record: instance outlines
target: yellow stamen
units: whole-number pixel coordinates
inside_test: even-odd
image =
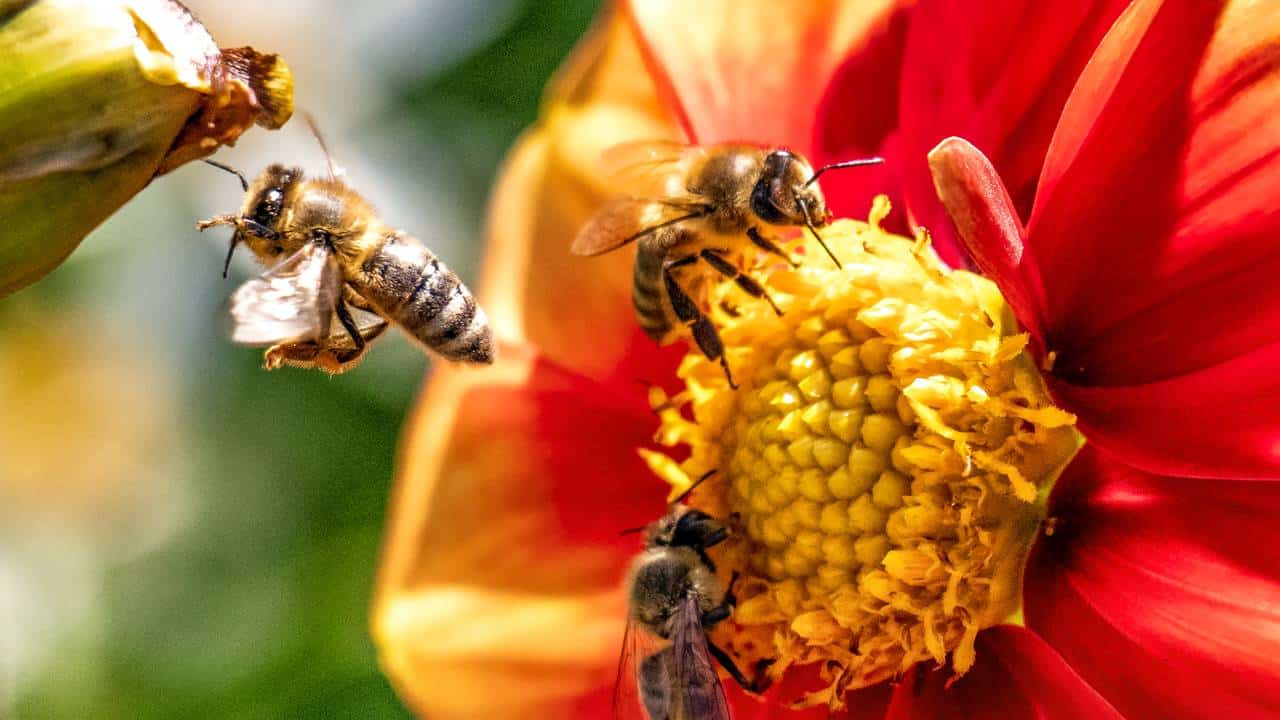
[[[715,316],[740,389],[731,390],[718,364],[690,352],[678,372],[688,388],[674,398],[651,397],[661,419],[657,442],[690,447],[690,457],[681,464],[647,453],[646,458],[677,494],[708,470],[720,471],[693,494],[692,503],[727,521],[734,535],[717,551],[723,578],[737,577],[734,619],[715,628],[715,639],[749,669],[768,659],[774,679],[793,665],[820,663],[829,687],[804,699],[839,706],[845,691],[890,679],[921,660],[948,662],[958,675],[973,666],[976,633],[1018,614],[1023,563],[1042,520],[1048,488],[1080,444],[1072,416],[1052,405],[1009,310],[993,283],[968,272],[947,269],[932,252],[925,234],[913,239],[887,233],[879,227],[889,203],[878,197],[869,223],[841,220],[823,230],[824,238],[845,264],[838,270],[816,252],[798,269],[778,268],[760,277],[786,311],[779,319],[766,304],[734,296],[737,316]],[[727,283],[713,289],[708,306],[716,309],[738,289]]]

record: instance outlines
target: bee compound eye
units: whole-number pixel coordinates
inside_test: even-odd
[[[282,211],[284,195],[279,189],[273,188],[266,191],[252,213],[252,220],[261,225],[268,227],[272,226]]]
[[[785,215],[773,201],[780,182],[778,179],[770,179],[767,175],[761,177],[752,190],[750,203],[752,212],[765,222],[771,224],[779,224],[785,221]]]

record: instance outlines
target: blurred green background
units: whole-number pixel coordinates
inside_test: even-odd
[[[301,370],[262,371],[260,351],[234,347],[225,340],[224,302],[232,288],[256,271],[245,253],[225,281],[218,275],[227,234],[195,232],[194,220],[238,207],[241,190],[231,177],[195,163],[154,184],[97,232],[54,274],[0,305],[0,606],[0,718],[402,718],[408,716],[377,668],[366,617],[400,425],[422,381],[428,361],[398,336],[383,341],[356,372],[335,378]],[[506,147],[534,119],[542,85],[587,26],[596,8],[591,0],[392,0],[288,2],[188,1],[223,46],[249,45],[283,54],[297,75],[297,103],[319,118],[339,163],[388,221],[422,238],[474,286],[486,194]],[[276,133],[255,130],[216,158],[253,174],[273,160],[323,168],[320,151],[299,121]]]

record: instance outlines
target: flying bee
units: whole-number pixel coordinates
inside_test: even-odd
[[[639,241],[633,272],[633,304],[640,327],[656,342],[666,345],[687,328],[701,352],[710,360],[719,361],[731,386],[735,386],[718,332],[680,277],[681,269],[702,262],[724,279],[733,281],[749,295],[766,300],[779,315],[781,311],[761,284],[739,269],[749,251],[767,253],[797,265],[770,235],[787,228],[807,228],[838,267],[839,262],[817,232],[831,220],[817,177],[828,170],[881,163],[881,157],[831,164],[815,171],[801,155],[779,147],[768,148],[731,144],[704,146],[641,142],[623,144],[605,152],[605,169],[624,172],[638,169],[646,172],[644,192],[608,201],[579,232],[570,249],[574,254],[593,256]]]
[[[284,365],[316,367],[336,375],[357,365],[372,342],[392,324],[422,346],[450,360],[487,364],[493,361],[493,339],[486,315],[457,276],[417,239],[384,223],[369,203],[339,177],[321,135],[311,124],[325,155],[329,173],[326,178],[307,179],[300,168],[272,164],[250,184],[241,173],[227,166],[205,161],[238,176],[245,194],[239,213],[222,215],[197,223],[199,230],[223,224],[234,227],[223,271],[224,278],[237,245],[244,244],[269,271],[241,285],[231,296],[232,340],[240,344],[266,346],[265,363],[268,370]]]
[[[682,497],[677,499],[662,518],[645,528],[645,548],[634,563],[629,576],[629,617],[614,699],[615,716],[628,711],[620,699],[627,668],[632,665],[639,702],[650,720],[730,720],[728,701],[712,660],[718,662],[740,685],[754,692],[757,688],[745,678],[728,655],[707,638],[707,631],[732,614],[733,599],[720,583],[707,550],[728,538],[727,528],[704,512],[681,504]],[[660,648],[640,653],[635,646],[642,642],[667,643]]]

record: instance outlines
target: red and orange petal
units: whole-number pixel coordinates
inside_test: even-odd
[[[372,622],[382,664],[405,699],[423,715],[434,718],[559,717],[582,696],[611,681],[626,616],[620,578],[635,549],[635,536],[620,536],[621,529],[644,524],[664,511],[664,495],[635,449],[651,443],[653,423],[643,386],[621,387],[602,384],[517,348],[506,347],[497,365],[481,369],[447,367],[439,371],[407,430],[383,551]]]
[[[908,23],[915,0],[871,0],[860,2],[826,0],[798,3],[716,0],[692,3],[675,0],[631,0],[625,3],[663,100],[680,119],[690,140],[703,144],[737,141],[784,146],[805,154],[815,164],[881,154],[895,161],[888,147],[897,124],[899,77]],[[866,217],[873,196],[889,189],[894,176],[891,164],[823,177],[831,207],[837,216]],[[815,134],[814,119],[823,115],[833,85],[843,97],[857,97],[857,102],[840,108],[830,123]]]
[[[678,0],[625,0],[622,5],[633,21],[652,74],[663,98],[680,118],[690,140],[702,144],[735,141],[784,145],[809,156],[812,121],[830,80],[850,58],[858,57],[882,32],[898,10],[914,5],[914,0],[871,0],[856,3],[828,0],[794,3],[712,0],[691,3]],[[887,87],[896,88],[896,66],[866,73],[868,97],[883,98]]]
[[[1201,717],[1272,718],[1280,704],[1280,559],[1273,550],[1280,541],[1274,518],[1280,513],[1280,484],[1239,481],[1213,481],[1154,475],[1123,464],[1118,458],[1087,446],[1066,470],[1051,499],[1050,516],[1057,518],[1054,533],[1042,541],[1029,562],[1025,584],[1026,625],[1041,635],[1089,682],[1128,718]]]
[[[586,218],[607,188],[568,138],[599,137],[602,145],[630,138],[610,134],[620,125],[647,134],[650,120],[664,128],[661,112],[654,105],[635,115],[625,101],[602,113],[594,113],[598,103],[586,101],[612,84],[600,80],[598,67],[610,67],[610,62],[590,60],[572,64],[573,88],[560,97],[576,101],[558,107],[556,97],[549,98],[543,126],[531,133],[514,157],[496,199],[486,293],[503,336],[544,346],[545,355],[511,353],[497,368],[479,371],[447,369],[436,377],[406,441],[406,461],[399,483],[387,543],[374,622],[386,665],[400,688],[418,709],[443,717],[484,717],[502,707],[509,716],[514,703],[530,716],[560,716],[600,707],[583,705],[607,697],[620,628],[614,625],[622,616],[621,598],[615,587],[629,549],[618,546],[616,537],[606,538],[603,526],[580,525],[582,516],[614,519],[622,526],[644,522],[661,510],[651,507],[635,513],[638,503],[654,501],[648,476],[636,463],[631,449],[646,442],[649,423],[601,432],[599,423],[607,418],[626,425],[642,404],[619,386],[619,381],[672,361],[664,356],[656,362],[642,356],[638,334],[618,331],[617,319],[630,320],[625,296],[627,259],[621,256],[606,269],[597,259],[590,269],[570,267],[562,252],[580,219]],[[1226,258],[1192,232],[1208,227],[1233,239],[1237,249],[1259,229],[1275,225],[1272,207],[1244,204],[1245,212],[1237,215],[1221,200],[1253,201],[1273,170],[1263,167],[1270,150],[1240,154],[1240,117],[1260,129],[1275,121],[1247,112],[1264,106],[1274,87],[1266,42],[1250,41],[1274,32],[1267,18],[1246,24],[1230,21],[1242,4],[1229,5],[1228,21],[1219,28],[1206,57],[1218,59],[1197,74],[1191,89],[1208,87],[1215,92],[1191,97],[1204,100],[1193,117],[1209,120],[1224,113],[1229,119],[1201,125],[1214,128],[1198,134],[1187,129],[1186,138],[1202,140],[1201,156],[1221,142],[1226,165],[1201,178],[1192,172],[1176,175],[1178,191],[1196,189],[1200,195],[1178,196],[1190,244],[1170,244],[1184,255],[1170,255],[1178,262],[1157,266],[1153,273],[1187,272],[1186,263],[1207,256],[1222,265]],[[1072,401],[1095,423],[1097,438],[1113,446],[1127,442],[1126,455],[1156,464],[1165,449],[1154,444],[1157,437],[1170,437],[1169,458],[1180,474],[1214,469],[1203,462],[1218,451],[1227,459],[1238,458],[1232,473],[1241,473],[1275,460],[1264,452],[1275,447],[1269,426],[1268,399],[1257,368],[1234,369],[1219,362],[1200,378],[1222,384],[1180,387],[1072,388],[1059,385],[1059,393],[1079,391]],[[1116,601],[1115,584],[1130,577],[1107,566],[1107,549],[1100,544],[1073,546],[1053,555],[1047,549],[1036,557],[1077,558],[1079,566],[1046,574],[1034,587],[1028,580],[1029,604],[1033,595],[1043,603],[1028,612],[1028,620],[1086,675],[1096,658],[1081,637],[1071,636],[1057,617],[1093,625],[1095,638],[1113,648],[1132,649],[1131,658],[1189,644],[1189,631],[1180,634],[1158,624],[1162,618],[1177,617],[1173,610],[1217,611],[1238,616],[1240,609],[1257,612],[1243,600],[1227,601],[1226,609],[1176,583],[1154,579],[1136,600],[1127,596],[1128,607]],[[1014,652],[1042,660],[1029,666],[1039,677],[1027,680],[1023,665],[1008,663],[991,668],[980,662],[971,675],[974,679],[998,677],[1016,687],[1074,688],[1071,670],[1052,661],[1055,656],[1026,631],[998,630],[982,641],[993,662]],[[1128,107],[1114,98],[1124,93],[1085,84],[1068,105],[1068,115],[1075,111],[1076,141],[1090,159],[1080,167],[1102,167],[1111,171],[1106,188],[1128,188],[1118,167],[1106,168],[1107,151],[1116,156],[1116,127],[1123,126],[1123,113],[1109,109],[1101,114],[1097,139],[1087,108]],[[1160,57],[1140,32],[1146,28],[1176,36],[1180,25],[1162,16],[1187,11],[1139,3],[1108,38],[1108,56],[1133,64],[1159,65]],[[1119,227],[1134,231],[1139,213],[1125,204],[1128,195],[1115,197],[1113,207],[1086,203],[1088,177],[1071,179],[1078,170],[1069,142],[1056,140],[1051,155],[1060,176],[1045,176],[1073,191],[1063,191],[1063,208],[1075,201],[1094,212],[1076,227],[1106,228],[1104,209],[1119,208],[1123,217]],[[1226,673],[1231,652],[1239,652],[1266,683],[1275,686],[1274,669],[1257,656],[1258,637],[1253,645],[1235,634],[1215,646],[1202,636],[1201,653],[1189,652],[1179,673]],[[1185,576],[1254,581],[1241,586],[1269,593],[1258,578],[1275,577],[1277,568],[1250,566],[1241,546],[1222,551],[1231,563],[1192,564],[1204,554],[1183,556],[1183,567],[1159,566],[1167,578]],[[1210,412],[1214,388],[1226,388],[1232,400],[1243,400],[1252,389],[1255,403],[1234,420],[1247,420],[1238,440],[1204,430],[1230,426],[1231,409],[1224,404],[1209,422],[1194,425],[1162,413],[1179,403],[1203,417]],[[1132,703],[1133,687],[1117,686],[1124,670],[1146,681],[1157,679],[1143,668],[1125,667],[1114,670],[1111,683],[1090,675],[1086,678],[1122,708]],[[556,486],[556,477],[580,478],[583,466],[603,464],[618,483],[598,486],[618,490],[605,496],[577,483],[571,488]],[[1147,524],[1147,533],[1120,537],[1121,523],[1103,524],[1099,535],[1154,554],[1160,536]],[[512,632],[525,636],[548,623],[565,628],[553,642],[524,644],[513,650],[508,642]],[[477,632],[460,622],[459,598],[491,610]],[[489,518],[501,518],[493,533],[475,534],[475,524],[484,518],[458,510],[464,500],[490,509]],[[1202,347],[1186,341],[1174,349],[1221,355],[1254,339],[1247,332],[1223,346]],[[1148,592],[1165,592],[1156,599],[1175,606],[1162,615],[1139,617],[1132,606],[1148,602]],[[768,717],[783,710],[740,698],[735,704],[744,717]],[[1075,234],[1095,264],[1109,234]],[[534,563],[527,555],[505,556],[500,552],[514,544],[522,551],[543,546],[532,542],[535,536],[540,544],[552,538],[547,554]],[[1231,487],[1232,507],[1242,507],[1250,497],[1244,483],[1206,484],[1205,488]],[[1188,681],[1189,699],[1179,696],[1180,707],[1194,707],[1199,698],[1215,697],[1213,691]],[[1032,243],[1040,227],[1055,227],[1047,218],[1054,218],[1052,201],[1046,201],[1047,211],[1037,207],[1032,226]],[[589,451],[562,453],[572,439],[588,447],[600,437],[609,445],[596,456]],[[1068,272],[1068,279],[1079,283],[1091,268],[1057,264],[1051,270]],[[1086,76],[1096,85],[1106,86],[1107,68],[1100,59]],[[1062,326],[1060,314],[1046,314],[1045,336],[1051,339]],[[941,678],[923,675],[923,693],[913,697],[912,702],[929,702],[932,684]],[[1168,190],[1169,178],[1131,168],[1129,179],[1164,180]],[[1260,521],[1241,510],[1233,519],[1257,532]],[[539,423],[556,438],[551,449],[537,446],[553,438],[528,434]],[[567,327],[557,322],[565,307],[583,315]],[[1145,236],[1136,235],[1149,251],[1162,240],[1154,231]],[[1096,695],[1060,689],[1076,702],[1092,702]],[[600,272],[605,271],[578,288],[563,282],[564,277],[583,278]],[[1119,287],[1121,300],[1126,292],[1142,296],[1152,288],[1139,286]],[[500,458],[532,457],[529,463],[514,467]],[[1188,355],[1158,358],[1171,367],[1188,359]],[[1168,431],[1169,435],[1133,432],[1134,426]],[[1051,604],[1047,588],[1061,589],[1060,603]],[[1254,617],[1259,627],[1269,631],[1272,617]],[[955,693],[965,693],[967,678],[952,686]],[[1272,302],[1264,287],[1255,302]],[[619,369],[617,358],[628,358],[635,364]],[[489,691],[495,683],[505,688],[501,697]],[[1238,106],[1245,109],[1243,116],[1223,109]],[[591,337],[572,329],[576,327],[591,328]],[[1117,318],[1103,313],[1088,322]],[[1141,84],[1123,77],[1116,85]],[[1142,308],[1130,318],[1134,321],[1151,308]],[[1109,416],[1121,418],[1110,427],[1104,424]],[[1226,572],[1243,567],[1254,575]],[[564,125],[552,124],[559,109]],[[529,625],[501,625],[514,619]],[[1245,48],[1248,52],[1232,55],[1232,48]],[[895,707],[900,711],[908,699],[899,699]],[[500,604],[515,613],[497,613]],[[1253,248],[1255,264],[1263,249]],[[1090,466],[1076,465],[1078,472],[1088,472]],[[1167,298],[1152,298],[1158,308]],[[443,467],[449,467],[449,477],[441,478]],[[1132,397],[1126,406],[1122,389]],[[1064,493],[1072,484],[1064,481],[1061,486]],[[1261,548],[1268,538],[1255,538]],[[593,136],[592,128],[608,130]],[[1221,302],[1220,293],[1207,299]],[[1184,492],[1199,498],[1189,486]],[[1188,513],[1199,503],[1185,505]],[[578,582],[567,581],[562,570]],[[1115,504],[1108,508],[1119,518]],[[768,116],[758,126],[767,128]],[[1120,374],[1112,379],[1132,380]],[[1188,629],[1185,622],[1173,630]]]
[[[599,159],[605,148],[623,141],[674,139],[678,132],[663,112],[641,60],[632,33],[615,12],[605,12],[547,89],[539,122],[520,139],[502,168],[491,200],[480,298],[501,338],[535,347],[548,359],[594,377],[617,376],[617,361],[627,353],[635,320],[629,303],[631,253],[625,250],[595,259],[570,255],[567,250],[578,229],[614,191]]]
[[[966,239],[983,271],[998,279],[1020,317],[1056,357],[1050,382],[1056,397],[1080,418],[1080,426],[1092,441],[1153,472],[1181,475],[1256,478],[1280,478],[1280,384],[1265,370],[1280,352],[1280,286],[1271,280],[1280,270],[1280,251],[1271,239],[1280,228],[1280,205],[1272,199],[1280,179],[1280,71],[1280,9],[1247,2],[1169,3],[1136,2],[1109,32],[1073,92],[1051,145],[1033,213],[1024,238],[988,231]],[[980,190],[985,181],[950,181],[977,209],[960,214],[984,218],[1008,215],[1005,199]]]

